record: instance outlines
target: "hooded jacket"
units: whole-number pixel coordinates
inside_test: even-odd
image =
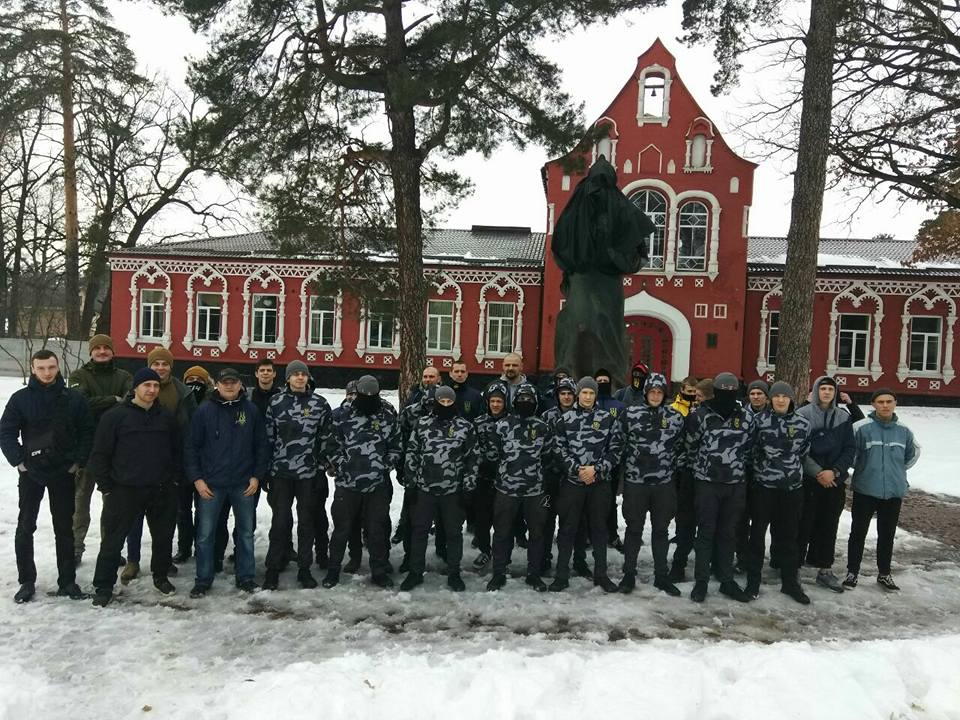
[[[131,390],[132,378],[130,373],[117,367],[113,359],[105,363],[97,363],[91,360],[71,373],[68,384],[70,388],[77,391],[87,399],[95,423],[99,422],[104,413],[122,401]]]
[[[578,485],[584,484],[578,475],[580,466],[595,465],[597,481],[607,482],[614,479],[614,472],[620,463],[623,446],[621,430],[616,418],[606,411],[595,407],[586,409],[577,404],[572,408],[561,415],[556,424],[558,449],[564,468],[566,481]]]
[[[821,470],[828,469],[834,471],[838,485],[844,482],[855,459],[856,447],[850,413],[838,406],[839,389],[828,408],[824,410],[819,406],[818,395],[821,384],[828,379],[828,376],[820,376],[813,384],[811,402],[799,408],[796,412],[807,420],[810,426],[810,448],[804,463],[804,474],[808,477],[815,477]]]
[[[226,401],[215,391],[194,413],[189,432],[184,443],[184,469],[187,480],[192,483],[201,478],[211,487],[229,487],[241,484],[246,485],[253,476],[263,483],[269,466],[270,454],[265,421],[256,406],[242,392],[236,400]]]
[[[900,423],[895,413],[890,421],[880,421],[875,412],[871,412],[868,417],[857,422],[854,427],[856,454],[852,484],[855,492],[884,500],[905,497],[909,486],[905,472],[916,464],[920,454],[920,447],[910,429]]]
[[[512,497],[540,496],[544,491],[544,481],[545,469],[550,466],[556,451],[554,436],[547,422],[535,416],[525,418],[515,415],[505,415],[496,421],[494,431],[490,434],[487,449],[489,458],[495,463],[496,469],[494,483],[499,492]]]
[[[268,407],[266,421],[268,438],[272,453],[271,478],[302,480],[313,480],[319,478],[323,462],[322,449],[330,433],[331,409],[325,398],[314,392],[312,382],[303,393],[294,392],[289,386],[282,392],[272,398]]]
[[[401,452],[401,435],[399,418],[392,405],[382,399],[380,409],[369,415],[359,412],[353,405],[345,404],[336,410],[324,454],[336,473],[335,478],[336,487],[364,493],[374,491],[390,483],[390,473],[398,462]]]
[[[753,480],[764,487],[781,490],[795,490],[803,486],[803,461],[810,448],[810,424],[805,418],[792,410],[782,415],[769,408],[753,415],[754,436]]]
[[[623,461],[625,482],[633,484],[660,484],[669,482],[673,478],[683,446],[684,417],[671,407],[664,404],[654,407],[645,402],[641,405],[633,405],[626,408],[619,418],[624,445]]]
[[[738,405],[728,418],[724,418],[712,408],[711,401],[707,401],[686,418],[685,439],[686,466],[693,474],[696,480],[724,484],[737,484],[745,481],[748,466],[752,459],[753,435],[751,414]]]
[[[431,413],[419,417],[411,433],[405,457],[405,475],[408,483],[412,483],[420,490],[435,495],[446,495],[462,491],[472,491],[476,486],[479,451],[476,432],[472,422],[458,416],[443,420]]]

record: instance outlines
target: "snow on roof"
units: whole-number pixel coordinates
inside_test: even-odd
[[[960,257],[947,261],[917,263],[913,265],[908,265],[917,243],[913,240],[879,239],[850,239],[820,238],[818,257],[818,268],[872,268],[878,270],[949,270],[960,269]],[[748,239],[748,263],[752,265],[786,265],[787,240],[783,237],[757,236]]]

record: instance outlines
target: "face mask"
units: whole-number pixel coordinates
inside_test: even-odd
[[[642,386],[645,379],[644,375],[635,372],[632,376],[632,385],[635,390],[640,390]]]
[[[737,404],[736,396],[737,394],[736,390],[715,389],[713,399],[709,401],[710,407],[723,417],[728,418],[735,411]]]
[[[361,414],[368,415],[374,414],[381,406],[381,401],[379,395],[366,395],[358,394],[353,401],[353,405]]]
[[[207,389],[206,383],[199,381],[195,381],[187,384],[190,388],[198,404],[202,401],[205,396]]]
[[[449,420],[456,416],[457,412],[457,409],[455,404],[447,406],[435,402],[433,411],[436,416],[437,417],[442,420]]]
[[[532,400],[516,400],[513,405],[520,417],[527,418],[531,417],[535,414],[536,408],[536,402]]]
[[[598,396],[603,397],[609,397],[611,393],[611,382],[609,381],[597,382],[598,390]]]
[[[681,393],[681,398],[687,402],[692,404],[696,399],[696,393],[690,394]]]

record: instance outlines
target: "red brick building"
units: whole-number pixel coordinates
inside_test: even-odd
[[[587,167],[601,153],[616,167],[622,190],[656,223],[646,267],[624,279],[625,320],[634,354],[677,381],[687,374],[707,376],[734,369],[747,379],[774,375],[785,242],[782,238],[747,238],[755,165],[734,154],[678,76],[674,58],[658,40],[641,56],[624,86],[595,124],[607,132],[583,155]],[[322,258],[282,256],[267,236],[256,233],[133,249],[113,254],[112,329],[120,357],[133,360],[157,345],[167,346],[182,363],[245,365],[267,356],[281,364],[301,358],[334,383],[363,369],[388,374],[398,366],[398,346],[393,302],[388,296],[365,306],[347,293],[324,294],[315,282],[329,265]],[[910,395],[960,395],[954,380],[956,305],[960,292],[960,265],[907,268],[913,242],[823,240],[820,248],[811,375],[830,372],[851,392],[886,385]],[[528,373],[552,371],[556,316],[561,306],[560,273],[550,254],[553,225],[583,174],[567,174],[559,158],[540,170],[546,197],[546,234],[519,228],[476,226],[470,230],[428,230],[425,239],[425,264],[434,286],[427,306],[427,357],[443,370],[461,357],[475,375],[494,374],[507,351],[522,352]]]

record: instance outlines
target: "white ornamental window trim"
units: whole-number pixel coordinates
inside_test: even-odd
[[[477,362],[481,362],[488,357],[503,357],[507,353],[488,353],[486,347],[486,310],[487,302],[486,295],[489,289],[496,291],[500,298],[504,298],[508,290],[516,290],[518,299],[516,305],[516,320],[514,332],[513,352],[520,352],[522,335],[524,300],[524,292],[521,286],[505,273],[500,273],[481,287],[479,295],[478,340],[475,355]]]
[[[140,266],[131,277],[129,289],[131,297],[130,314],[130,327],[126,338],[128,345],[132,348],[136,346],[138,342],[154,344],[159,341],[164,348],[169,349],[171,345],[171,314],[172,284],[170,276],[154,261],[148,261]],[[157,287],[141,288],[137,286],[139,278],[145,278],[150,286],[155,286],[157,281],[161,279],[165,281],[164,295],[165,299],[164,310],[164,332],[160,338],[139,338],[140,325],[139,320],[140,289],[147,289],[159,290]]]
[[[717,197],[709,192],[702,190],[690,190],[676,194],[676,210],[672,213],[677,216],[681,205],[690,200],[706,201],[709,208],[710,216],[709,220],[710,224],[707,241],[708,241],[706,271],[683,272],[685,276],[706,276],[713,282],[719,274],[718,260],[721,207]],[[675,268],[675,256],[677,249],[678,222],[674,221],[674,231],[670,237],[670,253]]]
[[[774,296],[778,296],[782,298],[782,286],[776,286],[768,291],[764,296],[761,303],[758,353],[756,364],[758,375],[763,375],[766,371],[775,369],[775,366],[769,365],[767,361],[768,355],[768,324],[770,311],[769,306],[769,302]]]
[[[699,116],[691,122],[686,135],[685,146],[685,158],[683,170],[684,173],[692,173],[696,172],[707,173],[712,173],[713,169],[712,164],[712,146],[714,142],[715,134],[713,124],[709,119],[703,116]],[[691,164],[692,160],[692,148],[693,138],[699,135],[703,135],[706,143],[704,163],[702,166],[694,166]],[[709,134],[695,131],[700,129],[699,124],[706,124]]]
[[[333,341],[332,347],[309,343],[309,332],[310,298],[315,296],[309,292],[310,284],[318,280],[329,269],[325,267],[320,267],[304,279],[301,285],[299,296],[300,302],[300,325],[299,339],[297,345],[298,351],[302,356],[307,348],[325,350],[332,349],[337,358],[341,355],[343,349],[342,340],[343,290],[339,288],[334,298],[334,318]]]
[[[837,309],[840,301],[844,299],[850,300],[855,309],[859,309],[864,300],[872,300],[877,308],[872,316],[873,331],[870,341],[872,353],[868,353],[868,365],[870,376],[876,382],[883,373],[880,357],[880,348],[882,336],[882,322],[884,317],[883,302],[882,297],[876,293],[863,283],[856,282],[851,284],[835,296],[831,305],[826,374],[835,375],[838,371],[848,369],[838,367],[836,353],[840,314]]]
[[[204,346],[214,346],[225,352],[228,342],[228,328],[229,310],[228,301],[229,295],[226,277],[217,270],[213,265],[205,263],[195,270],[188,278],[185,292],[187,299],[187,326],[183,341],[183,346],[189,350],[195,345]],[[196,280],[201,280],[206,288],[212,288],[214,282],[219,280],[222,284],[221,297],[221,330],[219,339],[215,342],[194,340],[195,320],[194,301],[197,294],[205,291],[195,290],[193,285]]]
[[[460,361],[462,354],[461,340],[463,295],[461,286],[450,277],[446,272],[438,274],[432,281],[435,295],[427,300],[438,300],[450,302],[450,300],[443,297],[444,293],[451,288],[455,291],[453,326],[452,350],[447,351],[434,350],[430,353],[444,357],[449,357]]]
[[[654,190],[659,192],[664,196],[667,203],[664,232],[664,268],[645,268],[636,274],[641,275],[664,275],[667,279],[671,279],[675,273],[675,260],[676,234],[678,210],[678,195],[668,183],[658,179],[640,179],[627,184],[622,190],[623,194],[629,198],[633,195],[643,190]],[[696,273],[686,273],[692,275]]]
[[[900,383],[909,377],[940,378],[947,385],[955,378],[956,374],[952,364],[954,339],[954,330],[957,319],[956,303],[938,284],[928,283],[918,290],[905,301],[901,318],[900,350],[897,377]],[[932,311],[940,301],[944,304],[947,312],[945,341],[943,346],[941,368],[940,372],[911,371],[909,367],[908,352],[911,320],[913,316],[910,312],[911,305],[917,301],[922,302],[925,310]]]
[[[392,347],[388,349],[384,348],[368,348],[368,331],[367,314],[368,310],[367,303],[363,302],[361,305],[359,315],[359,329],[358,340],[355,351],[358,357],[364,358],[365,362],[374,362],[371,360],[367,360],[365,356],[372,356],[372,354],[391,354],[395,359],[400,357],[400,350],[399,325],[396,314],[396,302],[388,298],[384,298],[394,302],[394,317],[392,343]]]
[[[604,140],[610,141],[610,155],[607,159],[611,166],[615,169],[617,168],[616,157],[617,144],[619,139],[619,133],[616,121],[609,117],[606,116],[599,118],[594,124],[595,129],[602,124],[606,125],[608,129],[608,133],[606,137],[600,138],[593,144],[592,149],[591,166],[597,161],[599,145]]]
[[[256,271],[245,279],[243,287],[243,333],[239,345],[242,351],[246,352],[251,347],[275,347],[278,354],[282,354],[284,349],[285,309],[286,287],[283,279],[269,265],[261,265]],[[253,343],[251,339],[252,331],[252,305],[254,293],[250,292],[252,282],[259,282],[261,290],[266,291],[270,284],[276,282],[280,287],[278,296],[277,329],[277,338],[274,344]],[[265,292],[255,294],[274,294]]]
[[[670,92],[672,81],[672,76],[669,69],[659,64],[654,64],[646,67],[639,73],[637,78],[639,90],[638,94],[637,125],[642,126],[646,124],[658,124],[666,128],[670,118]],[[663,88],[664,95],[661,115],[659,117],[645,116],[644,109],[646,79],[648,75],[661,75],[664,81]]]

